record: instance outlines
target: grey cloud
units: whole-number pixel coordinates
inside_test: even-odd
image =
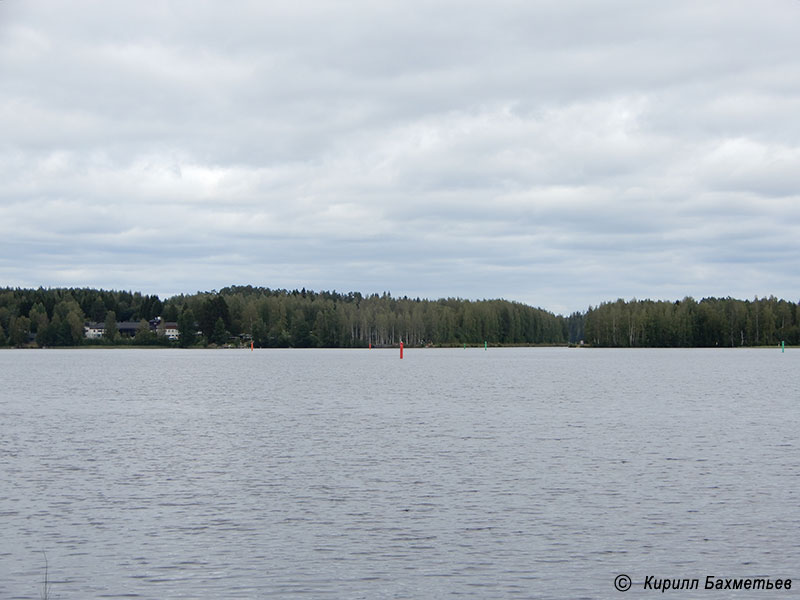
[[[0,285],[90,285],[172,293],[218,288],[231,283],[370,291],[426,296],[505,297],[564,312],[622,296],[677,298],[687,295],[797,295],[798,160],[798,3],[774,0],[763,6],[745,2],[603,3],[503,2],[258,3],[175,2],[155,5],[0,3],[0,175],[5,183],[0,190]]]

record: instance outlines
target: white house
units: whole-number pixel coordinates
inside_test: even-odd
[[[177,323],[162,321],[161,316],[149,321],[149,327],[152,332],[162,334],[170,340],[175,341],[179,339],[179,333]],[[105,323],[87,322],[84,326],[85,339],[98,339],[103,337],[105,333]],[[117,322],[117,329],[120,334],[129,337],[134,337],[140,326],[140,322]]]
[[[97,323],[91,322],[89,323],[85,323],[84,328],[85,338],[90,339],[97,339],[102,338],[105,332],[105,327],[103,323]]]

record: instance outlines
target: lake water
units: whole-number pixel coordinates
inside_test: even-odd
[[[396,350],[94,350],[0,351],[0,598],[40,599],[46,555],[51,598],[639,598],[661,592],[642,589],[646,577],[700,578],[700,590],[670,592],[682,598],[747,598],[748,592],[703,591],[705,576],[797,578],[792,591],[757,592],[760,598],[796,597],[800,592],[800,350],[759,349],[713,350],[484,349],[406,350],[402,362]],[[613,588],[616,575],[629,574],[634,588],[624,595]]]

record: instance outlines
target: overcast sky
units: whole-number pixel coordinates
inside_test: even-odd
[[[770,295],[800,301],[800,4],[799,0],[547,1],[538,0],[213,2],[209,1],[140,2],[1,0],[0,5],[0,286],[97,287],[171,295],[239,284],[429,297],[506,298],[565,313],[614,299]]]

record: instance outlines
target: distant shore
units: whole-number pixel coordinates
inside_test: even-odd
[[[355,292],[270,289],[250,286],[230,286],[217,291],[175,296],[162,301],[158,296],[132,292],[78,288],[34,289],[0,288],[0,347],[89,347],[96,343],[102,347],[248,347],[252,341],[259,348],[345,348],[396,347],[402,339],[408,348],[482,346],[486,340],[492,347],[580,346],[593,347],[772,347],[783,343],[790,347],[800,345],[800,304],[773,297],[748,299],[718,298],[659,300],[618,299],[565,316],[522,303],[500,299],[473,300],[458,298],[425,299],[393,296],[389,293],[365,295]]]

